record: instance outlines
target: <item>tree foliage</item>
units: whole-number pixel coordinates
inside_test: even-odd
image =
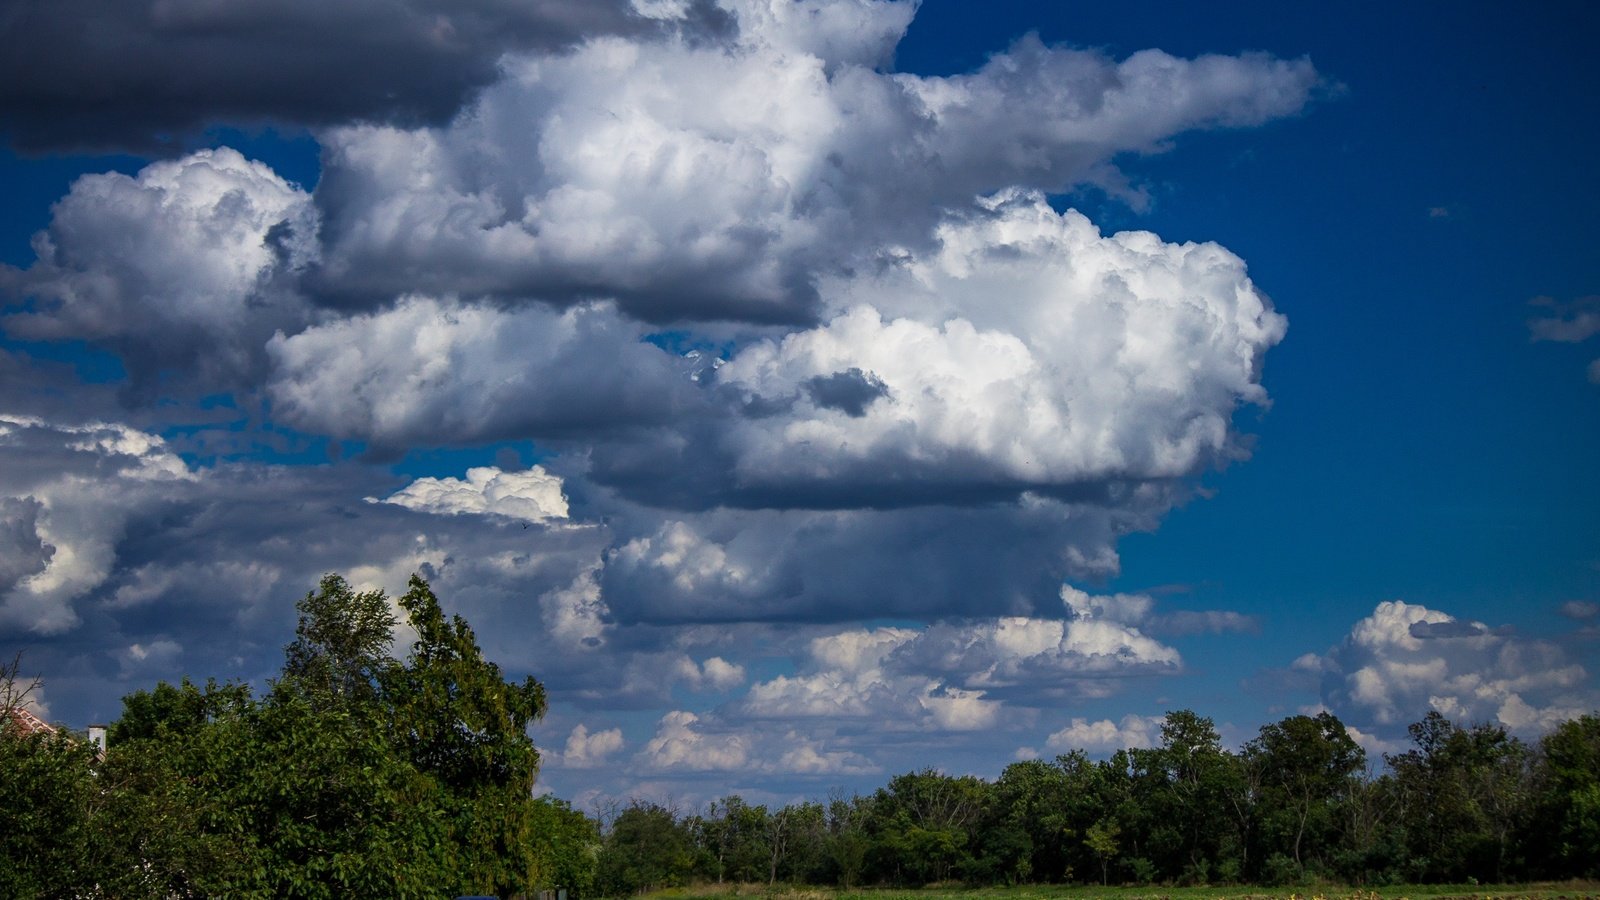
[[[458,616],[446,616],[427,584],[416,577],[398,603],[418,638],[403,660],[390,655],[396,618],[382,592],[359,592],[332,574],[301,602],[295,640],[286,647],[282,676],[260,697],[243,684],[162,683],[127,696],[103,760],[87,742],[63,735],[22,737],[0,731],[0,789],[9,797],[0,814],[0,896],[432,897],[461,894],[512,895],[551,885],[585,892],[592,885],[598,840],[587,818],[531,794],[540,759],[526,728],[545,711],[543,687],[531,677],[515,683],[483,656],[470,627]]]

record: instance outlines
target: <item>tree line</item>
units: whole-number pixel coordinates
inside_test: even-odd
[[[698,881],[912,886],[934,883],[1291,883],[1320,878],[1359,885],[1600,877],[1600,713],[1565,721],[1532,745],[1491,724],[1458,725],[1433,712],[1409,728],[1413,746],[1374,765],[1335,715],[1295,715],[1265,726],[1237,752],[1225,749],[1211,720],[1186,709],[1166,714],[1157,747],[1122,749],[1099,761],[1080,751],[1010,764],[994,781],[928,769],[897,775],[874,792],[768,808],[731,795],[689,811],[640,800],[589,817],[562,800],[532,795],[540,757],[526,730],[546,709],[543,688],[536,680],[510,681],[486,658],[464,619],[446,616],[427,584],[416,577],[397,603],[417,638],[402,659],[390,652],[396,618],[382,592],[357,592],[335,575],[299,603],[299,623],[280,675],[260,696],[242,684],[164,684],[126,696],[106,753],[67,733],[25,735],[10,712],[26,698],[14,664],[0,676],[0,897],[433,897],[458,894],[522,895],[563,887],[574,897],[625,895]]]
[[[611,820],[597,863],[596,887],[611,896],[690,882],[740,881],[909,886],[955,881],[976,885],[1055,883],[1287,884],[1322,879],[1357,885],[1427,882],[1496,882],[1600,876],[1600,715],[1587,715],[1561,724],[1532,746],[1491,724],[1462,727],[1433,712],[1410,727],[1413,748],[1385,758],[1387,771],[1375,772],[1340,720],[1328,713],[1292,716],[1266,726],[1237,753],[1224,749],[1211,720],[1184,709],[1166,715],[1157,748],[1127,748],[1095,761],[1082,751],[1010,764],[994,781],[927,770],[897,775],[873,793],[767,809],[731,796],[684,815],[652,802],[632,802]]]

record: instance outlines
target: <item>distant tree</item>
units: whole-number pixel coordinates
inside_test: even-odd
[[[864,870],[871,843],[866,824],[871,814],[871,799],[858,796],[847,799],[836,796],[828,804],[825,824],[824,853],[838,885],[847,889],[856,885]]]
[[[534,887],[543,890],[567,890],[570,898],[583,898],[593,893],[601,846],[601,840],[596,822],[573,808],[565,800],[544,796],[535,799],[531,807],[535,868]]]
[[[1545,875],[1552,877],[1600,877],[1600,713],[1592,713],[1560,724],[1541,739],[1536,772],[1534,814],[1530,831],[1533,844]]]
[[[1338,825],[1338,809],[1349,794],[1352,782],[1365,767],[1365,754],[1336,717],[1325,711],[1314,716],[1296,715],[1262,727],[1258,736],[1246,745],[1244,753],[1251,769],[1258,771],[1276,829],[1290,838],[1289,848],[1296,867],[1303,871],[1305,843],[1309,832],[1319,841],[1319,847],[1332,845],[1328,833]]]
[[[693,847],[687,829],[681,826],[673,812],[658,804],[635,801],[618,814],[605,838],[597,875],[597,886],[604,895],[613,897],[684,884],[691,872],[693,864]]]
[[[1102,869],[1102,885],[1108,884],[1108,871],[1109,861],[1116,856],[1119,850],[1118,838],[1120,834],[1120,828],[1115,821],[1102,820],[1086,828],[1084,843],[1095,855],[1100,860]]]
[[[1431,881],[1461,880],[1468,877],[1497,881],[1505,878],[1511,858],[1511,839],[1526,814],[1531,784],[1531,755],[1528,748],[1499,725],[1482,724],[1463,730],[1435,711],[1430,711],[1425,718],[1409,727],[1416,748],[1387,758],[1400,793],[1413,877]]]

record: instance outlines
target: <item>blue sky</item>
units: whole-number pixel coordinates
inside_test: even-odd
[[[1241,2],[1220,11],[1159,4],[665,2],[509,7],[281,7],[274,22],[188,4],[83,4],[81,11],[41,5],[3,26],[0,252],[0,649],[42,676],[48,715],[75,725],[115,717],[123,693],[186,674],[265,681],[292,633],[294,604],[329,569],[394,592],[421,570],[512,672],[538,675],[551,690],[543,783],[561,796],[814,797],[926,765],[992,775],[1013,758],[1147,741],[1164,710],[1192,706],[1238,741],[1285,714],[1328,707],[1379,754],[1430,708],[1536,735],[1555,720],[1600,707],[1595,640],[1600,628],[1600,287],[1594,259],[1596,14],[1588,5],[1350,4],[1309,12]],[[114,38],[94,50],[61,16],[98,20]],[[290,47],[293,30],[343,36]]]

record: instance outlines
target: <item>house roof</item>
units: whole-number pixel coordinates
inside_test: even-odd
[[[39,733],[51,734],[56,732],[56,729],[25,708],[17,707],[8,711],[9,717],[14,725],[23,736]]]

